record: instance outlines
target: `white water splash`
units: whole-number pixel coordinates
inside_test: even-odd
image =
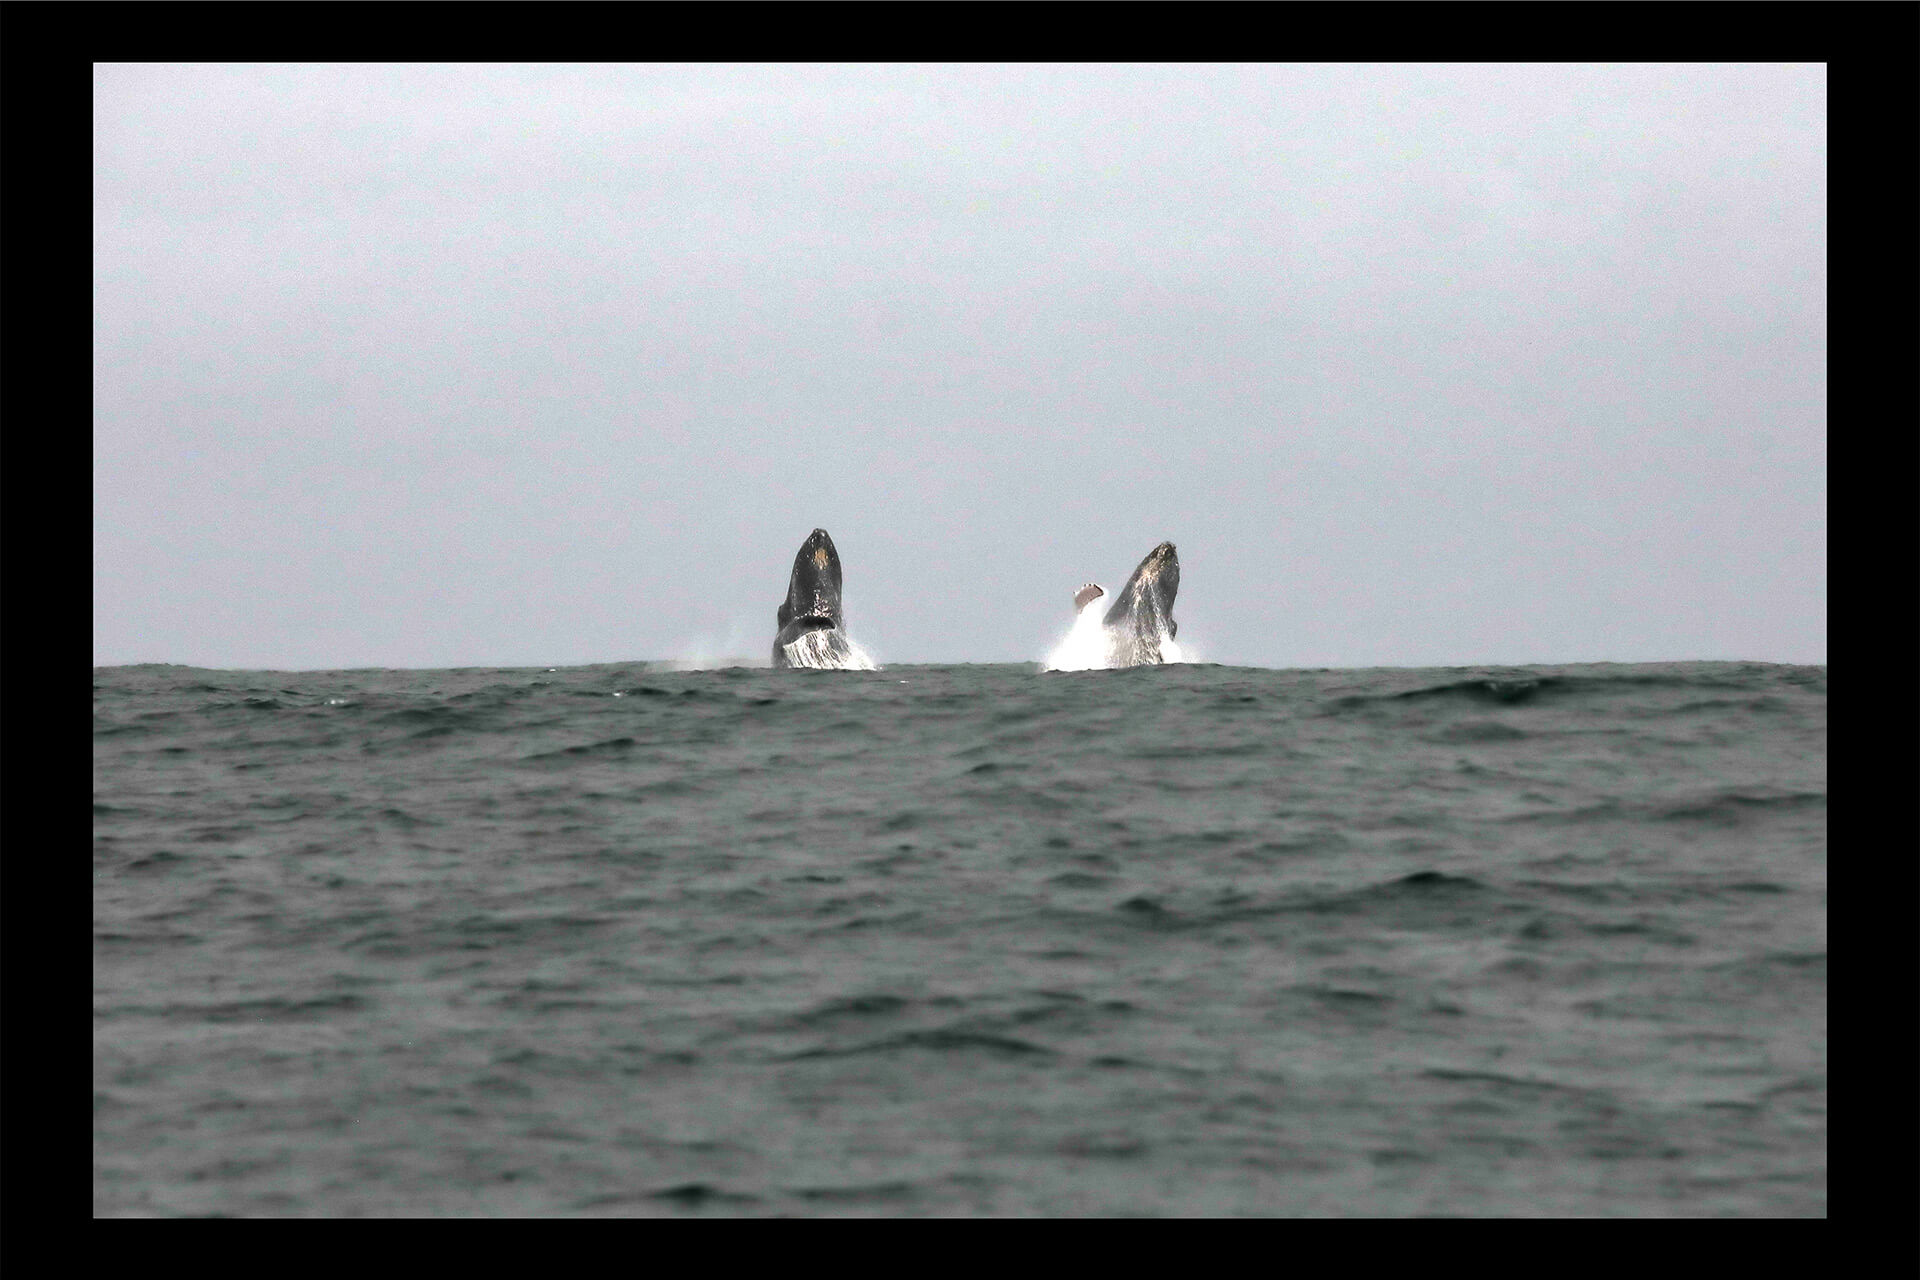
[[[1058,643],[1045,661],[1044,671],[1103,669],[1110,665],[1110,640],[1102,622],[1105,598],[1101,595],[1080,608],[1067,635]]]
[[[1043,665],[1043,671],[1068,671],[1115,668],[1114,655],[1113,635],[1104,627],[1104,615],[1110,600],[1102,595],[1080,608],[1068,633],[1054,648]],[[1198,661],[1173,638],[1162,635],[1158,645],[1162,663],[1171,664]]]
[[[789,666],[800,669],[877,670],[881,668],[868,653],[841,632],[829,628],[804,633],[783,648]]]

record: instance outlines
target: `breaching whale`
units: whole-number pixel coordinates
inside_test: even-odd
[[[874,670],[877,665],[845,635],[842,602],[842,569],[834,544],[825,530],[816,528],[796,553],[786,599],[777,610],[778,631],[772,647],[772,665],[776,668],[804,668]]]
[[[1045,662],[1046,670],[1078,670],[1158,664],[1183,660],[1173,636],[1178,630],[1170,612],[1178,586],[1179,568],[1174,545],[1167,541],[1154,549],[1138,566],[1124,588],[1103,610],[1104,587],[1090,581],[1074,592],[1075,620],[1070,631]]]
[[[1157,664],[1178,658],[1174,641],[1178,629],[1171,612],[1179,583],[1179,562],[1173,543],[1161,542],[1140,562],[1104,617],[1103,624],[1109,640],[1109,666],[1118,667]]]

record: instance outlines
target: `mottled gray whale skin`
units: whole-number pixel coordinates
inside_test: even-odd
[[[1179,562],[1174,544],[1163,541],[1144,558],[1117,596],[1102,622],[1110,641],[1109,664],[1116,667],[1159,664],[1165,661],[1162,645],[1177,637],[1177,625],[1171,612],[1179,583]]]
[[[831,538],[824,529],[816,528],[797,552],[790,578],[787,596],[776,612],[778,631],[772,647],[772,666],[779,668],[874,669],[871,661],[851,644],[844,631],[841,563]]]

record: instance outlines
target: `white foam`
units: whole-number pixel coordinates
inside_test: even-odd
[[[842,633],[823,629],[804,633],[783,648],[785,656],[791,667],[805,669],[876,670],[881,668],[867,652]],[[844,644],[846,652],[842,652],[835,639]]]
[[[1102,595],[1080,608],[1068,633],[1054,648],[1042,666],[1045,671],[1111,669],[1117,666],[1113,660],[1114,638],[1104,625],[1105,606],[1112,602]],[[1164,633],[1157,644],[1163,664],[1198,662],[1199,658]]]
[[[1110,666],[1110,639],[1102,624],[1104,596],[1095,598],[1079,610],[1067,635],[1057,644],[1044,665],[1044,670],[1076,670],[1103,669]]]

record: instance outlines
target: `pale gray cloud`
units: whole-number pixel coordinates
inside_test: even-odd
[[[1036,660],[1068,622],[1070,591],[1090,575],[1115,584],[1162,537],[1181,545],[1183,636],[1210,659],[1276,666],[1727,658],[1825,661],[1825,68],[1816,66],[1421,66],[100,66],[95,79],[95,660],[286,666],[571,663],[767,647],[792,550],[818,524],[841,546],[853,634],[890,661]]]

